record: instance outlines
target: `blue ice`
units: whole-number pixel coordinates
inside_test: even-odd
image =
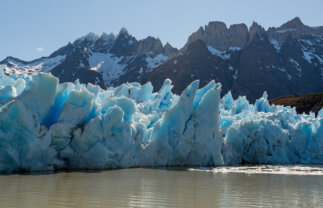
[[[66,169],[101,169],[156,166],[209,166],[251,164],[323,164],[323,109],[317,115],[297,114],[295,108],[269,105],[267,92],[253,104],[249,103],[245,96],[241,96],[234,100],[230,92],[220,100],[221,84],[213,81],[201,88],[199,81],[193,81],[179,96],[171,92],[173,86],[171,80],[165,80],[160,90],[154,93],[152,84],[126,83],[114,88],[102,89],[98,86],[90,84],[80,84],[78,80],[73,83],[59,83],[58,79],[50,74],[40,73],[36,75],[6,76],[0,67],[0,172],[35,171]]]

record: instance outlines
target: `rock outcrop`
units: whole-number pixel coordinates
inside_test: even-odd
[[[287,106],[295,107],[297,112],[297,113],[301,114],[304,113],[309,114],[307,113],[313,112],[317,115],[319,111],[323,108],[323,93],[316,93],[318,94],[302,95],[295,95],[281,96],[273,99],[269,101],[270,103],[271,104]]]
[[[184,48],[186,48],[191,43],[197,40],[203,40],[206,44],[211,46],[217,49],[222,51],[227,50],[231,47],[237,47],[241,48],[245,46],[248,42],[249,37],[247,25],[243,24],[237,24],[231,25],[228,29],[224,22],[214,21],[216,22],[211,22],[203,28],[201,27],[194,33],[189,37],[187,42]]]
[[[229,26],[222,22],[216,21],[200,28],[189,37],[187,42],[183,48],[178,50],[167,43],[163,45],[160,39],[152,37],[138,40],[134,37],[123,27],[117,35],[104,33],[100,35],[90,33],[59,49],[48,57],[44,57],[28,62],[11,57],[7,58],[0,63],[4,65],[5,74],[19,74],[26,73],[31,74],[39,72],[50,72],[64,82],[78,79],[83,83],[99,84],[102,88],[119,85],[126,82],[139,82],[143,85],[150,80],[158,90],[164,79],[170,78],[175,82],[174,93],[181,93],[186,86],[194,80],[199,79],[202,85],[213,79],[222,83],[222,95],[231,90],[233,97],[244,95],[252,102],[262,95],[263,91],[267,91],[270,99],[278,96],[294,94],[305,94],[323,92],[323,27],[311,27],[306,25],[297,17],[278,27],[272,27],[267,30],[254,21],[249,28],[244,24],[236,24]]]
[[[225,24],[221,22],[210,22],[205,28],[201,27],[189,37],[185,46],[177,56],[169,60],[141,78],[142,83],[149,81],[153,82],[154,86],[162,86],[160,80],[167,78],[172,79],[175,84],[174,91],[178,93],[182,91],[184,87],[193,80],[198,79],[203,83],[207,83],[209,80],[214,79],[221,82],[223,86],[222,94],[224,94],[231,90],[233,96],[246,95],[249,100],[253,102],[262,95],[263,91],[267,91],[270,99],[281,95],[300,94],[305,94],[319,92],[323,92],[323,33],[321,33],[322,27],[310,27],[303,24],[298,17],[288,22],[277,28],[271,28],[267,31],[261,26],[254,22],[248,30],[244,24],[231,25],[228,29]]]

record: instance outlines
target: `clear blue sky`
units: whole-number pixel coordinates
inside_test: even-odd
[[[154,0],[41,0],[0,0],[0,60],[10,55],[25,60],[31,60],[43,56],[47,56],[55,50],[71,41],[90,32],[98,33],[107,32],[118,33],[121,27],[127,28],[130,33],[138,39],[144,38],[149,35],[160,38],[163,43],[169,42],[174,46],[179,48],[183,46],[190,34],[210,21],[218,20],[224,22],[228,25],[236,23],[246,23],[249,27],[254,20],[266,28],[270,26],[278,26],[298,15],[304,23],[311,26],[323,25],[323,0],[206,0],[164,0],[160,1]]]

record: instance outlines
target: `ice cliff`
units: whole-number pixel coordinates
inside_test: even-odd
[[[171,80],[165,80],[163,85],[157,93],[153,93],[153,87],[150,82],[142,86],[138,83],[127,83],[115,88],[102,89],[92,84],[85,85],[78,82],[72,83],[59,83],[59,80],[50,74],[41,73],[32,76],[24,75],[19,76],[15,75],[6,76],[0,67],[0,172],[52,170],[59,169],[98,169],[121,168],[144,166],[199,166],[232,165],[245,163],[254,164],[323,164],[323,109],[316,118],[314,114],[299,116],[293,108],[269,105],[266,93],[252,105],[243,96],[234,101],[230,92],[220,100],[221,84],[212,81],[199,90],[199,81],[192,82],[179,96],[171,93],[172,85]]]

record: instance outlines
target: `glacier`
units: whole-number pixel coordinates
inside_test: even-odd
[[[317,114],[297,114],[295,108],[269,105],[267,92],[252,105],[243,95],[234,100],[230,92],[220,99],[221,84],[211,81],[203,87],[199,89],[199,81],[193,81],[180,95],[172,94],[172,80],[166,79],[158,92],[154,92],[152,84],[126,83],[116,87],[110,87],[105,90],[93,84],[82,84],[77,80],[73,83],[59,83],[59,79],[47,73],[12,75],[5,75],[0,66],[0,172],[43,171],[66,169],[104,169],[138,167],[177,166],[213,166],[251,164],[323,164],[323,109]]]

